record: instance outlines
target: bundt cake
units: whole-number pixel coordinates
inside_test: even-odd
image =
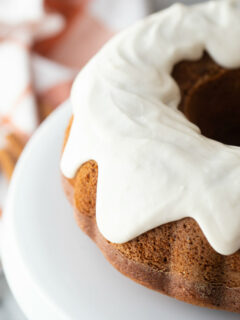
[[[188,7],[177,4],[164,11],[151,16],[122,32],[107,44],[80,73],[73,86],[72,94],[73,116],[66,131],[61,166],[65,193],[74,207],[75,217],[79,226],[97,245],[111,264],[122,273],[143,285],[183,301],[206,307],[223,309],[240,313],[240,187],[240,76],[240,22],[239,1],[211,1],[206,3]]]

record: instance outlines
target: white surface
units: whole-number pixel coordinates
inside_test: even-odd
[[[114,30],[119,30],[126,27],[134,22],[150,13],[149,2],[145,0],[130,0],[132,1],[126,0],[117,1],[107,0],[98,0],[96,1],[91,1],[88,8],[91,14],[92,14],[105,23],[106,25]]]
[[[19,43],[11,40],[6,40],[0,43],[0,68],[1,72],[0,77],[0,86],[2,89],[0,104],[0,119],[5,116],[11,118],[10,126],[12,125],[29,135],[37,128],[37,116],[34,96],[32,90],[29,88],[31,80],[31,75],[29,69],[29,51],[23,46],[19,45]]]
[[[37,54],[33,54],[32,57],[33,78],[34,86],[35,90],[42,93],[50,89],[59,84],[72,80],[77,72],[67,67],[41,56]]]
[[[26,320],[26,317],[24,316],[12,295],[6,281],[5,277],[1,273],[0,282],[0,319],[3,320]]]
[[[239,319],[239,315],[194,307],[164,296],[140,286],[117,272],[104,258],[93,242],[83,234],[76,224],[73,218],[73,212],[64,195],[60,181],[59,162],[64,130],[69,118],[69,107],[65,106],[56,111],[39,129],[26,148],[17,166],[12,182],[4,222],[3,263],[7,278],[15,297],[29,319],[34,320],[75,320],[84,319],[91,320],[96,319],[108,320],[133,319],[144,320],[148,319],[209,320],[226,320]]]

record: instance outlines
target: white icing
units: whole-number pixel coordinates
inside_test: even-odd
[[[221,254],[231,254],[240,248],[240,148],[225,145],[202,136],[198,127],[189,122],[183,114],[177,109],[180,99],[179,89],[170,75],[174,65],[184,59],[199,60],[205,48],[217,63],[230,68],[240,67],[240,11],[236,8],[240,3],[239,1],[213,1],[190,7],[177,4],[162,12],[152,15],[117,35],[97,54],[79,74],[73,86],[71,97],[73,108],[74,120],[61,163],[62,173],[71,179],[82,164],[90,159],[96,160],[99,168],[97,192],[96,214],[99,230],[109,241],[123,243],[159,225],[186,217],[192,217],[197,221],[213,248]]]

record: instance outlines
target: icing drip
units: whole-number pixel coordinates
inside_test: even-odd
[[[240,67],[240,11],[236,9],[240,5],[239,1],[212,1],[190,7],[178,4],[147,18],[122,32],[112,39],[88,64],[80,73],[74,83],[71,96],[74,118],[69,138],[61,162],[61,168],[64,175],[69,178],[73,178],[78,168],[85,162],[91,159],[96,160],[99,168],[96,207],[96,216],[99,230],[110,242],[123,243],[159,225],[186,217],[193,217],[199,224],[212,247],[221,254],[231,254],[240,248],[240,148],[226,145],[202,136],[199,128],[190,122],[186,118],[177,108],[180,101],[179,89],[170,74],[175,64],[183,60],[196,60],[201,58],[205,49],[217,63],[228,68]]]

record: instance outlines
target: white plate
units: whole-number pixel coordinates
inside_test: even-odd
[[[29,319],[34,320],[101,319],[105,320],[142,319],[215,320],[239,319],[239,315],[196,307],[178,301],[145,288],[125,277],[113,268],[104,258],[93,242],[81,232],[74,221],[72,209],[68,203],[63,192],[60,179],[59,162],[64,130],[70,115],[70,109],[67,102],[51,116],[39,129],[26,148],[17,166],[12,182],[4,219],[3,263],[10,286],[19,304]]]

